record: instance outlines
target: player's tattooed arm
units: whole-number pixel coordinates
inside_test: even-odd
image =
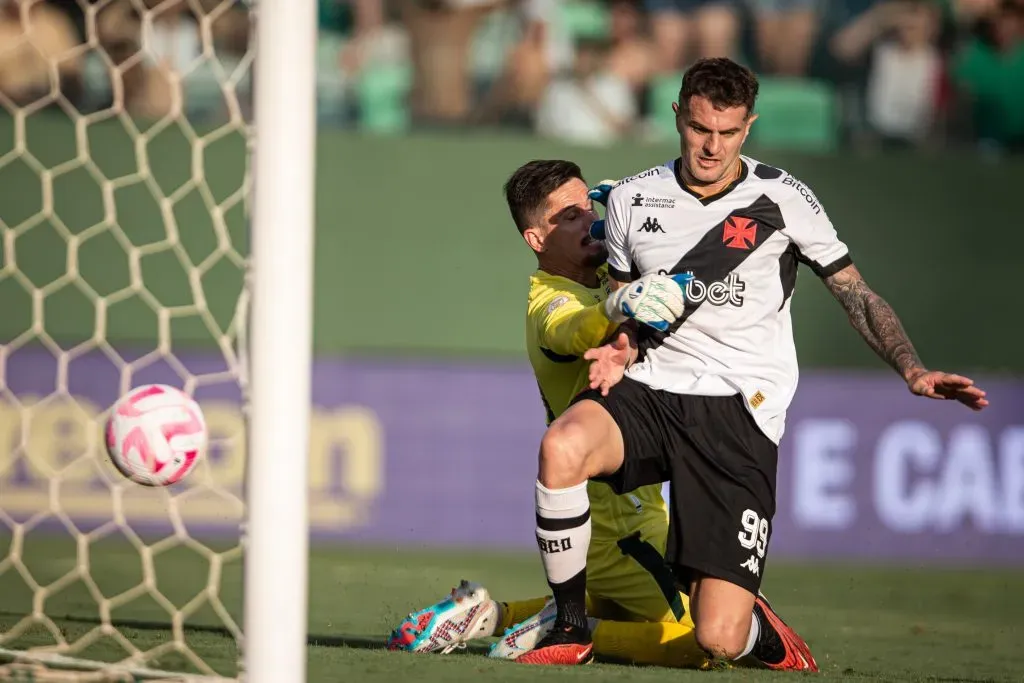
[[[825,284],[846,311],[852,325],[879,356],[892,367],[910,384],[916,376],[927,372],[893,308],[880,296],[872,290],[854,265],[850,265],[824,279]]]
[[[972,379],[955,374],[925,369],[896,314],[887,302],[870,289],[854,265],[850,265],[830,276],[824,278],[824,282],[846,311],[852,324],[878,355],[901,374],[913,394],[940,400],[957,400],[973,410],[981,410],[989,405],[986,392],[975,385]]]

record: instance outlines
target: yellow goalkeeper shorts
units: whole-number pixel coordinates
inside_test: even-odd
[[[591,601],[588,611],[596,618],[623,621],[672,622],[694,625],[690,616],[688,597],[677,590],[673,575],[663,558],[667,536],[667,525],[657,524],[647,530],[638,532],[614,543],[603,541],[592,542],[588,555],[587,572],[587,591]]]

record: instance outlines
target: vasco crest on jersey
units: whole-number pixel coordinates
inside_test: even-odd
[[[753,219],[740,216],[729,216],[723,226],[723,244],[727,247],[736,249],[751,250],[757,242],[757,224]]]

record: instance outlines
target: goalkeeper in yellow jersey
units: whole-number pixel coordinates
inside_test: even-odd
[[[526,322],[527,349],[550,424],[579,392],[589,387],[587,351],[607,341],[629,319],[663,330],[682,314],[684,276],[649,275],[611,293],[607,285],[605,245],[589,236],[597,216],[578,165],[567,161],[533,161],[516,170],[504,188],[510,211],[525,241],[538,256],[538,269],[530,278]],[[587,561],[588,613],[592,619],[594,653],[602,658],[652,665],[701,667],[707,656],[696,644],[686,596],[678,592],[671,572],[662,560],[668,533],[668,513],[659,486],[646,486],[626,495],[616,495],[608,485],[588,482],[592,535]],[[531,648],[550,628],[555,616],[554,602],[544,597],[515,602],[496,602],[480,584],[464,581],[441,602],[409,615],[390,635],[388,648],[417,652],[448,652],[473,639],[501,636],[489,651],[492,657],[514,659]]]

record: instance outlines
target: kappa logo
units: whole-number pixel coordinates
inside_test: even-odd
[[[749,570],[753,574],[759,576],[760,572],[759,560],[755,555],[751,555],[748,559],[741,564],[741,567]]]
[[[725,221],[723,232],[723,244],[728,247],[739,249],[749,250],[755,245],[756,241],[757,223],[753,220],[749,218],[737,216],[731,216]]]
[[[654,233],[658,232],[665,233],[657,218],[647,217],[644,222],[638,230],[638,232],[643,232]]]

